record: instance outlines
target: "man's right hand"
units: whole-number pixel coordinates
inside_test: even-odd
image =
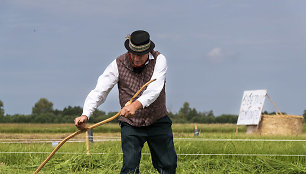
[[[75,118],[74,122],[76,127],[80,130],[82,130],[86,128],[86,123],[88,119],[89,118],[85,115],[81,115],[83,116],[77,117]]]

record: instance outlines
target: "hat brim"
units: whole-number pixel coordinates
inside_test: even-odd
[[[147,50],[141,52],[137,52],[133,50],[129,47],[129,40],[127,39],[124,44],[126,49],[131,53],[137,55],[143,55],[148,53],[152,51],[155,47],[155,45],[153,41],[151,41],[150,46]]]

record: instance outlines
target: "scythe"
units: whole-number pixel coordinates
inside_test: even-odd
[[[88,127],[82,130],[79,130],[68,136],[59,143],[46,159],[38,168],[34,173],[35,174],[37,174],[51,158],[56,152],[65,142],[79,134],[85,132],[90,129],[92,129],[96,127],[100,126],[113,120],[120,115],[121,111],[121,109],[117,114],[107,119],[95,124]],[[156,80],[157,79],[152,79],[141,87],[134,95],[129,101],[126,105],[131,104],[133,101],[144,88],[152,82]]]

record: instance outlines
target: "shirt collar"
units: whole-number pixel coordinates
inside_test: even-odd
[[[148,61],[154,59],[154,57],[150,52],[149,54],[149,58],[146,62],[145,65],[146,65],[150,62]]]
[[[149,54],[149,58],[150,60],[154,59],[154,57],[150,52]]]

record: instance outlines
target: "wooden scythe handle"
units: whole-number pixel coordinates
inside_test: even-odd
[[[35,174],[37,174],[51,158],[56,152],[65,142],[79,134],[85,132],[90,129],[92,129],[99,126],[109,122],[113,120],[120,115],[121,109],[117,114],[107,119],[86,128],[82,130],[79,130],[68,136],[59,143],[56,147],[50,154],[46,159],[38,168],[34,173]],[[144,88],[152,82],[156,80],[157,79],[152,79],[141,87],[141,89],[139,89],[129,101],[126,105],[131,104],[133,101],[139,94]]]

